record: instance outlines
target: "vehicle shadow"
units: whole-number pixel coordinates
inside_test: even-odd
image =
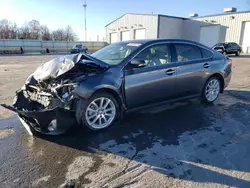
[[[240,120],[246,109],[250,111],[250,104],[245,103],[243,108],[241,103],[236,101],[238,100],[250,100],[250,92],[228,90],[225,94],[233,97],[236,102],[229,106],[220,102],[214,105],[205,105],[195,101],[183,103],[181,105],[164,107],[162,111],[152,109],[146,112],[127,115],[122,122],[118,122],[109,129],[99,132],[94,132],[79,128],[76,128],[66,135],[55,137],[42,137],[54,143],[90,153],[95,153],[99,151],[112,154],[147,165],[152,169],[157,172],[172,178],[194,182],[207,183],[215,183],[229,186],[244,187],[250,187],[250,180],[244,177],[245,174],[250,172],[250,163],[247,159],[246,154],[250,147],[244,140],[231,141],[240,138],[241,135],[247,133],[243,125],[246,121],[250,122],[250,117]],[[234,114],[232,118],[231,114]]]

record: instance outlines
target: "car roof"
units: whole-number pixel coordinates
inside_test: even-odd
[[[203,44],[193,41],[184,39],[141,39],[137,40],[130,40],[118,42],[116,43],[134,43],[149,44],[157,43],[162,42],[186,42],[199,45],[204,46]]]

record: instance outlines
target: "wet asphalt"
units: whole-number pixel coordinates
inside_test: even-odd
[[[249,77],[250,69],[250,56],[238,58],[233,58],[234,74],[229,87],[214,105],[204,105],[198,100],[191,100],[163,106],[127,115],[123,121],[117,122],[109,129],[99,132],[93,132],[77,126],[73,127],[68,134],[57,136],[45,136],[35,137],[29,136],[15,115],[0,120],[0,187],[135,187],[250,187],[250,162],[249,158],[250,150],[250,81]]]

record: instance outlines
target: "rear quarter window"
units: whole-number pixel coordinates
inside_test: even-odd
[[[213,53],[210,51],[206,49],[202,48],[200,49],[201,51],[203,59],[204,58],[208,58],[212,57]]]
[[[239,47],[238,44],[234,43],[232,43],[232,45],[234,48],[238,48]]]
[[[199,47],[198,47],[194,45],[182,43],[174,43],[173,45],[176,51],[176,56],[177,62],[183,62],[195,60],[202,59],[201,55],[201,51],[200,51]]]

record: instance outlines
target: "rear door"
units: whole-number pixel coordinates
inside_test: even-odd
[[[235,45],[234,47],[233,43],[229,43],[227,46],[227,52],[228,54],[232,54],[236,52]]]
[[[151,46],[145,49],[131,60],[137,60],[144,61],[146,65],[145,67],[137,68],[133,68],[130,62],[125,68],[125,92],[126,102],[129,109],[131,109],[155,103],[164,101],[172,98],[175,94],[175,90],[176,72],[176,65],[171,63],[169,43]]]
[[[235,43],[232,43],[233,49],[235,54],[236,53],[240,50],[240,49],[239,45]]]
[[[209,74],[210,70],[210,63],[209,63],[212,57],[213,53],[207,49],[201,48],[193,44],[187,43],[174,43],[172,44],[173,54],[173,61],[175,61],[177,65],[176,69],[177,75],[176,85],[177,97],[184,97],[191,96],[200,95],[204,84]]]

